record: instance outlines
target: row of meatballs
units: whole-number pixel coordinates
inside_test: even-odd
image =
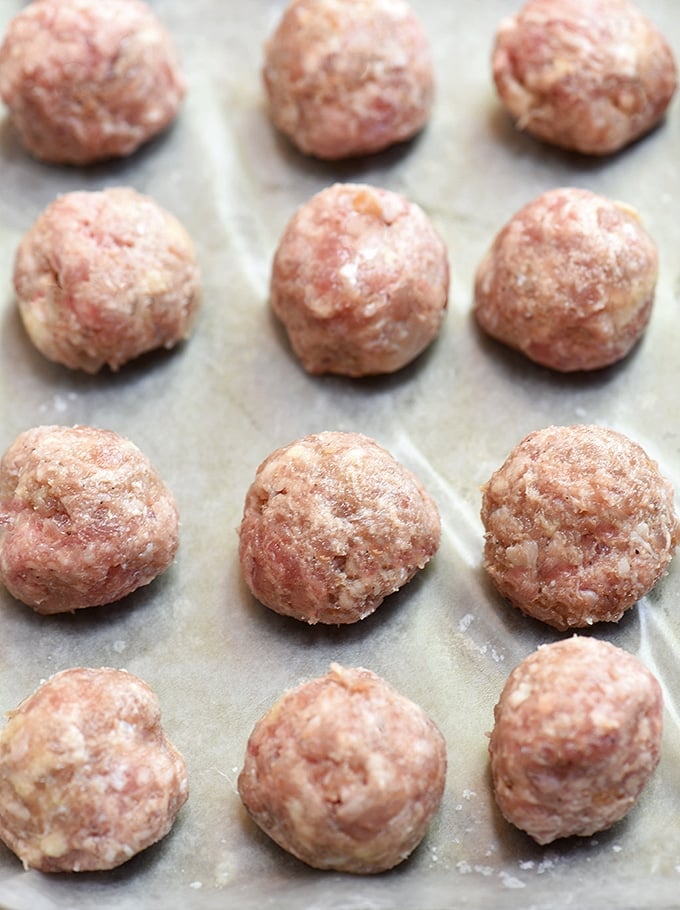
[[[116,0],[113,7],[90,0],[34,0],[9,23],[0,51],[0,91],[21,142],[32,155],[49,162],[85,165],[111,157],[128,155],[172,124],[187,89],[172,39],[148,5],[140,0]],[[422,24],[405,0],[291,0],[264,48],[263,81],[272,122],[303,153],[330,160],[374,153],[415,136],[429,120],[435,96],[435,77],[430,44]],[[604,155],[618,151],[652,129],[663,117],[676,89],[676,66],[672,50],[658,28],[629,0],[527,0],[518,13],[499,22],[491,55],[492,74],[500,99],[519,128],[543,141],[587,154]]]
[[[285,692],[256,724],[250,736],[238,784],[239,796],[254,822],[282,848],[314,868],[362,874],[382,873],[404,861],[422,841],[443,797],[447,771],[447,747],[441,731],[423,709],[370,670],[332,665],[328,673]],[[167,835],[189,795],[187,763],[163,731],[158,699],[148,685],[125,670],[78,668],[57,672],[12,711],[0,738],[0,838],[28,867],[47,872],[79,872],[112,869]],[[633,807],[660,759],[663,709],[660,684],[636,657],[602,640],[578,636],[541,646],[510,673],[495,709],[489,748],[495,799],[505,817],[542,844],[571,835],[589,835],[617,823]]]
[[[621,433],[598,425],[551,426],[531,433],[517,445],[483,488],[481,516],[485,529],[484,564],[498,591],[521,611],[560,630],[587,627],[602,621],[617,621],[665,575],[680,536],[672,486],[641,447]],[[366,617],[429,562],[440,546],[441,523],[437,505],[414,474],[375,441],[359,433],[327,431],[302,438],[273,452],[259,467],[246,496],[240,531],[239,555],[244,577],[255,598],[276,612],[310,623],[348,624]],[[13,596],[45,615],[112,603],[153,580],[171,564],[179,543],[179,516],[173,495],[137,446],[113,431],[84,426],[43,426],[22,432],[0,460],[0,578]]]
[[[424,211],[398,193],[367,185],[338,183],[325,188],[299,207],[288,222],[275,251],[270,278],[270,306],[286,329],[292,350],[309,374],[333,373],[353,377],[395,372],[415,360],[440,333],[448,304],[449,268],[447,248]],[[178,220],[149,197],[123,186],[95,192],[70,192],[57,197],[39,216],[17,246],[13,279],[19,311],[29,338],[48,359],[94,374],[106,364],[113,370],[150,350],[173,347],[192,333],[201,305],[201,275],[192,241]],[[497,234],[475,275],[474,312],[479,325],[490,335],[542,365],[563,372],[598,369],[625,358],[642,335],[651,317],[659,266],[657,248],[634,209],[582,188],[566,187],[545,192],[519,210]]]
[[[332,666],[328,675],[286,692],[252,730],[238,784],[241,799],[254,821],[282,847],[314,867],[361,873],[386,871],[406,858],[422,839],[444,793],[448,754],[442,733],[422,709],[367,669]],[[680,533],[671,486],[641,447],[618,432],[595,426],[549,427],[525,438],[483,488],[482,517],[486,528],[485,565],[500,591],[524,611],[562,630],[620,618],[667,570]],[[53,676],[15,710],[0,736],[0,837],[28,866],[50,871],[110,869],[165,835],[188,796],[187,764],[162,731],[157,698],[143,682],[122,670],[75,668]],[[440,520],[437,506],[416,477],[379,444],[359,433],[326,432],[301,438],[271,454],[260,466],[246,497],[240,531],[240,562],[252,593],[269,608],[307,622],[348,623],[364,618],[426,565],[440,547]],[[541,843],[607,828],[631,809],[660,759],[663,706],[659,682],[634,656],[595,638],[577,636],[540,647],[512,672],[499,698],[489,745],[495,800],[505,817]],[[178,543],[178,516],[172,495],[138,447],[109,430],[81,427],[38,427],[21,434],[0,461],[0,576],[12,594],[44,614],[107,603],[151,581],[170,565]]]

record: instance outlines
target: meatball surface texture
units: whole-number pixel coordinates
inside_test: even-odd
[[[295,212],[284,232],[275,253],[271,278],[271,306],[287,331],[291,346],[305,369],[311,374],[334,373],[354,377],[395,372],[414,360],[437,336],[446,312],[449,284],[448,249],[423,210],[397,193],[361,184],[335,184],[312,197]]]
[[[246,583],[255,597],[273,611],[311,623],[344,624],[360,620],[375,611],[386,596],[402,587],[430,560],[439,547],[441,529],[438,508],[417,478],[378,443],[362,434],[329,431],[306,436],[274,451],[259,467],[246,496],[240,532],[240,561]]]
[[[272,122],[304,153],[330,160],[374,153],[412,137],[422,129],[429,117],[434,95],[434,75],[429,42],[420,22],[405,0],[293,0],[285,10],[278,26],[265,46],[263,76]]]
[[[145,142],[165,129],[175,118],[186,88],[171,38],[149,5],[138,0],[35,0],[20,11],[8,25],[0,51],[0,93],[22,144],[35,157],[54,164],[85,165],[108,158],[129,155]]]
[[[26,866],[45,872],[75,872],[113,869],[170,832],[177,813],[189,797],[186,762],[162,731],[159,701],[148,685],[125,670],[72,668],[52,676],[14,710],[0,736],[0,837]]]
[[[658,29],[630,0],[528,0],[516,15],[502,20],[497,31],[492,57],[493,76],[501,100],[520,128],[548,143],[590,155],[605,155],[618,151],[649,131],[662,119],[675,92],[677,79],[676,65],[672,50]]]
[[[90,427],[41,426],[23,432],[9,447],[0,461],[0,578],[11,594],[40,613],[51,614],[110,603],[151,582],[171,564],[179,543],[179,520],[175,500],[145,455],[132,442],[109,430]]]
[[[519,210],[498,234],[476,272],[474,313],[481,328],[495,339],[519,351],[538,364],[562,372],[600,369],[625,358],[643,333],[651,316],[658,272],[658,250],[634,209],[583,189],[561,188],[546,192]]]
[[[351,873],[379,873],[401,863],[420,843],[440,803],[446,780],[446,747],[442,733],[422,709],[369,670],[344,668],[333,664],[328,675],[303,684],[285,693],[256,725],[248,741],[244,765],[238,780],[239,795],[252,818],[277,844],[312,867]]]
[[[152,199],[124,186],[93,192],[71,192],[58,197],[43,211],[23,238],[16,252],[13,278],[20,315],[30,339],[46,358],[93,374],[106,364],[113,370],[144,353],[160,348],[171,348],[191,334],[201,302],[201,286],[199,270],[191,240],[181,223]]]
[[[610,827],[630,811],[659,762],[662,736],[662,690],[656,678],[636,657],[607,642],[583,637],[573,638],[541,646],[510,673],[495,710],[495,724],[489,744],[495,800],[506,819],[542,844],[573,835],[587,836]]]
[[[642,448],[623,434],[598,425],[552,426],[532,432],[519,443],[483,488],[481,516],[485,531],[484,564],[499,592],[521,611],[560,630],[587,626],[600,621],[618,621],[666,572],[680,537],[672,487]]]

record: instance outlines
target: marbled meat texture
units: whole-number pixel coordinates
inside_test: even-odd
[[[125,186],[98,191],[77,191],[58,196],[42,213],[22,239],[16,253],[13,279],[21,318],[32,342],[48,359],[94,374],[106,364],[113,370],[144,353],[160,348],[171,348],[191,335],[201,303],[201,278],[193,244],[181,222],[152,199]]]
[[[588,626],[601,621],[617,621],[666,573],[680,536],[674,489],[642,447],[621,433],[600,425],[552,426],[532,432],[519,443],[483,488],[481,516],[485,531],[484,564],[498,590],[522,611],[559,629]]]
[[[436,725],[421,708],[371,671],[332,665],[329,674],[286,692],[256,725],[248,741],[244,765],[237,782],[241,799],[255,822],[280,846],[312,867],[354,873],[378,873],[400,864],[422,840],[443,796],[447,765],[445,740]]]
[[[11,120],[24,147],[35,157],[54,164],[85,165],[110,158],[128,155],[166,128],[176,118],[186,87],[172,39],[149,5],[139,0],[33,0],[10,21],[0,51],[0,95],[10,111]]]
[[[637,212],[628,206],[583,189],[568,187],[547,191],[520,209],[499,232],[478,268],[475,280],[474,312],[480,326],[494,338],[518,350],[537,363],[562,373],[607,367],[625,357],[642,335],[651,317],[658,274],[658,254],[656,244],[645,229]]]
[[[276,249],[271,276],[271,306],[287,330],[291,346],[305,369],[312,374],[333,373],[355,377],[393,372],[412,362],[436,337],[445,318],[449,287],[449,266],[446,246],[423,210],[397,193],[362,184],[334,184],[314,196],[293,214]]]
[[[434,70],[429,42],[422,25],[405,0],[292,0],[265,47],[263,76],[272,122],[303,152],[324,159],[333,160],[377,152],[412,137],[422,129],[429,117],[434,97]]]
[[[539,647],[510,674],[495,708],[495,722],[489,745],[495,799],[505,818],[542,844],[573,835],[587,836],[606,829],[625,816],[636,802],[660,760],[663,705],[661,687],[652,673],[634,656],[609,643],[592,638],[574,637]]]
[[[41,426],[23,432],[8,449],[0,462],[0,578],[12,595],[44,615],[111,603],[152,581],[172,563],[179,543],[179,519],[175,499],[146,456],[132,442],[109,430],[84,426],[69,427]]]
[[[528,0],[516,15],[502,20],[497,31],[492,58],[493,75],[500,98],[520,128],[551,144],[590,155],[606,155],[618,151],[649,131],[663,118],[676,89],[677,73],[673,52],[658,28],[629,0]]]
[[[358,621],[376,610],[386,596],[402,587],[430,560],[439,547],[441,529],[438,507],[417,478],[375,441],[359,433],[328,431],[302,438],[273,452],[260,466],[246,496],[240,532],[240,560],[245,579],[253,595],[272,610],[311,623],[343,624]]]

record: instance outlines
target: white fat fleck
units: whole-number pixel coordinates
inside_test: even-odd
[[[151,540],[146,546],[143,551],[139,554],[141,558],[149,558],[153,553],[155,549],[155,545]],[[140,508],[140,513],[142,511]]]
[[[472,798],[477,796],[477,795],[476,791],[469,789],[464,789],[462,794],[464,799],[469,800]]]
[[[358,250],[356,257],[352,260],[344,264],[339,270],[339,274],[355,287],[358,283],[357,278],[358,272],[360,267],[363,263],[372,261],[378,254],[378,247],[367,247]]]
[[[624,554],[619,559],[617,563],[617,570],[619,577],[627,577],[631,572],[631,567],[630,563],[628,559]]]
[[[530,540],[510,546],[506,550],[506,557],[509,563],[513,566],[522,569],[536,570],[538,554],[538,545],[536,541]]]
[[[303,445],[299,444],[293,444],[288,448],[287,455],[289,460],[293,462],[296,461],[301,461],[304,463],[308,462],[310,458],[307,448]]]
[[[41,840],[40,845],[42,852],[46,857],[57,858],[64,855],[68,850],[68,845],[62,833],[57,831],[49,834]]]
[[[648,538],[651,536],[649,527],[646,522],[642,522],[637,525],[635,530],[631,535],[631,544],[640,549],[644,550],[651,556],[655,555],[654,549],[650,543]]]
[[[142,787],[147,786],[153,781],[153,776],[151,770],[147,768],[140,768],[137,773],[137,778],[138,784]]]
[[[116,640],[113,644],[113,650],[117,653],[121,653],[125,650],[127,646],[125,641],[121,640]]]
[[[374,753],[367,759],[367,768],[370,778],[374,785],[382,790],[387,790],[389,786],[391,777],[385,757],[378,753]],[[423,743],[419,741],[416,745],[416,754],[426,753],[427,749],[423,748]]]
[[[523,680],[511,694],[508,700],[508,704],[510,708],[515,709],[521,705],[525,700],[531,696],[532,692],[532,686]]]
[[[203,887],[203,883],[200,881],[195,881],[191,883],[190,883],[189,887],[195,890],[199,890]]]
[[[109,785],[115,790],[119,792],[125,789],[127,782],[127,766],[123,764],[116,767],[109,775],[108,780]]]
[[[135,852],[131,846],[127,844],[119,844],[114,841],[104,853],[104,860],[108,863],[116,862],[119,858],[121,852],[126,858],[130,858]]]
[[[356,285],[356,278],[358,270],[358,262],[355,260],[347,263],[340,268],[339,273],[342,277],[347,279],[350,284]]]
[[[472,872],[472,867],[469,862],[462,860],[457,863],[456,866],[460,874],[467,874]]]

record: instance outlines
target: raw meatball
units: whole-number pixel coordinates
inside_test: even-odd
[[[617,151],[650,130],[662,119],[676,88],[676,65],[669,45],[654,25],[628,0],[528,0],[516,16],[502,20],[498,29],[492,59],[493,76],[501,99],[520,128],[549,143],[586,154],[603,155]]]
[[[544,193],[517,212],[500,232],[477,270],[475,285],[475,314],[480,326],[491,336],[526,355],[538,364],[563,372],[598,369],[623,359],[643,333],[651,316],[658,270],[658,255],[655,243],[645,230],[635,209],[582,189],[560,188]]]
[[[422,209],[394,192],[363,185],[338,183],[318,193],[298,209],[290,221],[276,250],[271,277],[271,306],[286,328],[292,348],[306,370],[312,374],[335,373],[354,377],[394,372],[415,359],[436,337],[444,318],[448,300],[449,271],[446,247]]]
[[[190,335],[200,303],[200,276],[191,240],[178,220],[150,198],[122,186],[97,192],[73,192],[60,196],[47,207],[21,241],[15,258],[14,283],[21,317],[32,342],[48,359],[93,373],[107,363],[113,371],[126,362],[152,349],[172,347]]]
[[[292,0],[266,46],[263,74],[272,122],[304,153],[331,160],[377,152],[414,136],[426,123],[433,103],[434,79],[429,43],[421,25],[408,4],[402,0]]]
[[[22,432],[0,460],[0,578],[13,596],[45,615],[110,603],[151,582],[171,564],[178,546],[178,511],[173,497],[149,461],[133,443],[110,430],[87,427],[42,426]]]
[[[311,623],[350,624],[373,613],[387,595],[405,585],[435,555],[440,543],[440,516],[436,505],[416,477],[373,440],[359,433],[325,432],[307,436],[273,452],[259,467],[247,494],[240,531],[240,560],[245,579],[254,596],[273,611]]]
[[[539,647],[512,672],[495,707],[495,723],[489,745],[494,792],[497,804],[508,821],[530,834],[540,845],[573,835],[587,836],[611,826],[630,810],[659,762],[662,732],[662,693],[658,681],[636,657],[608,643],[589,638],[575,637]]]
[[[561,630],[602,621],[618,621],[666,572],[680,537],[680,526],[674,509],[674,490],[642,448],[619,432],[599,426],[575,425],[541,429],[526,435],[484,487],[481,512],[485,533],[484,563],[497,589],[521,611]]]
[[[312,867],[354,873],[377,873],[392,868],[406,858],[420,843],[443,795],[446,771],[446,748],[442,734],[423,710],[373,673],[364,669],[346,669],[334,664],[329,674],[286,692],[256,725],[248,742],[244,766],[238,780],[239,795],[252,818],[276,843]]]
[[[34,0],[10,22],[0,52],[0,93],[23,145],[33,156],[51,163],[83,165],[107,158],[128,155],[173,122],[186,89],[170,37],[149,6],[139,0]]]
[[[183,758],[163,733],[158,699],[146,683],[124,670],[73,668],[57,674],[45,682],[13,712],[0,737],[0,839],[29,867],[46,872],[77,872],[112,869],[167,835],[188,794],[187,769]]]

